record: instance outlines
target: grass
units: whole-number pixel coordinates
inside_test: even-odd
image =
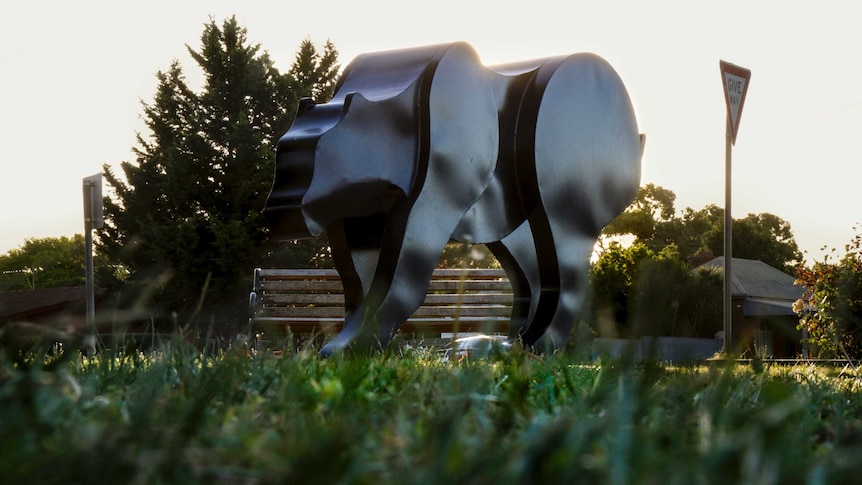
[[[334,483],[855,483],[862,472],[862,408],[859,377],[852,369],[806,366],[674,366],[613,360],[590,362],[568,354],[542,359],[517,350],[485,359],[443,363],[433,351],[411,350],[368,357],[321,359],[304,352],[257,356],[238,349],[206,356],[181,342],[171,342],[155,353],[102,352],[90,361],[73,353],[58,361],[0,359],[0,466],[4,483],[291,483],[302,481]]]

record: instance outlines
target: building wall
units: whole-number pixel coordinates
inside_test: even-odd
[[[735,299],[733,315],[733,347],[740,356],[747,357],[795,358],[802,354],[802,331],[795,329],[799,319],[795,316],[774,315],[754,316],[746,317],[742,311],[741,299]],[[758,345],[767,348],[767,355],[759,355],[757,349]]]

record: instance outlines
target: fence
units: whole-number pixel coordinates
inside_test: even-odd
[[[684,363],[707,359],[713,356],[722,349],[722,341],[718,339],[709,339],[670,337],[645,337],[634,340],[598,338],[592,342],[593,350],[593,357],[604,355],[611,357],[617,357],[628,355],[638,360],[649,358],[672,363]]]

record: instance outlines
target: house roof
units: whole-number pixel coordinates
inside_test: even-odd
[[[792,309],[792,303],[803,296],[804,288],[794,284],[795,278],[761,261],[737,258],[733,258],[731,266],[731,293],[733,297],[743,299],[743,311],[746,316],[761,315],[795,315]],[[724,257],[717,257],[696,268],[711,270],[723,274],[724,268]]]
[[[0,292],[0,319],[21,319],[30,318],[36,315],[68,308],[72,305],[78,304],[82,305],[85,299],[85,287],[61,287],[5,292]]]
[[[759,299],[773,299],[794,301],[802,297],[804,292],[803,288],[794,284],[795,278],[761,261],[737,258],[732,258],[731,265],[731,294],[736,297],[743,297]],[[698,267],[698,269],[711,269],[723,274],[724,268],[724,257],[720,256]]]

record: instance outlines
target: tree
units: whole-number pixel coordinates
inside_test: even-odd
[[[717,330],[722,329],[722,275],[713,271],[694,271],[689,269],[687,263],[681,256],[675,245],[670,245],[654,256],[645,260],[638,269],[638,278],[636,283],[629,291],[629,306],[634,309],[631,324],[637,334],[656,336],[666,336],[712,338]]]
[[[794,310],[800,317],[800,327],[807,330],[810,342],[814,344],[815,353],[821,353],[823,357],[862,359],[862,233],[859,233],[845,247],[846,254],[834,263],[830,262],[830,255],[825,256],[823,261],[815,262],[810,268],[800,265],[797,269],[797,283],[805,287],[805,292],[802,298],[794,304]]]
[[[294,103],[298,104],[300,97],[310,97],[318,101],[328,100],[333,96],[337,81],[336,77],[339,67],[335,46],[328,40],[325,45],[323,54],[318,53],[314,45],[309,39],[305,39],[300,46],[293,65],[289,71],[286,78],[290,84],[290,91],[295,94]]]
[[[767,213],[748,214],[744,219],[733,219],[732,236],[732,249],[733,257],[758,260],[792,275],[795,268],[802,259],[802,255],[796,243],[789,223],[774,215]],[[716,255],[724,255],[724,232],[722,223],[720,227],[715,224],[703,235],[702,240],[705,248],[712,251]],[[723,209],[717,209],[716,213],[720,211],[723,221],[724,213]]]
[[[634,203],[608,225],[603,232],[604,237],[629,235],[650,250],[657,252],[672,244],[676,246],[682,258],[691,263],[697,254],[709,252],[716,256],[724,255],[724,208],[711,204],[698,211],[686,207],[678,216],[674,208],[675,195],[669,190],[648,183],[640,189]],[[796,265],[801,259],[801,254],[793,236],[790,224],[777,216],[767,213],[748,214],[744,219],[733,219],[732,241],[734,257],[758,260],[791,274]]]
[[[267,230],[261,214],[271,186],[276,142],[291,124],[300,97],[308,95],[328,96],[338,71],[337,52],[329,41],[320,55],[309,41],[304,42],[297,57],[304,65],[290,71],[307,76],[300,81],[293,76],[281,74],[258,44],[249,43],[246,30],[232,17],[218,26],[212,19],[205,25],[199,50],[187,49],[204,75],[204,87],[198,94],[187,85],[181,65],[175,60],[166,72],[157,72],[158,86],[152,104],[143,103],[143,117],[150,136],[137,135],[136,162],[121,162],[122,178],[105,165],[105,178],[114,195],[104,199],[105,225],[99,236],[99,250],[130,271],[126,294],[146,288],[155,292],[154,300],[166,315],[172,313],[187,320],[203,306],[211,318],[236,320],[244,316],[251,269],[275,251],[267,245]]]
[[[85,242],[82,234],[71,237],[28,238],[20,248],[10,250],[6,255],[0,255],[0,291],[10,291],[42,288],[83,286],[85,282],[84,261]]]
[[[657,185],[648,184],[640,188],[635,199],[626,211],[610,222],[602,232],[607,235],[618,235],[629,234],[644,243],[655,240],[657,226],[673,220],[675,213],[674,202],[676,197],[674,193]]]
[[[441,268],[452,268],[457,269],[474,268],[500,268],[501,266],[495,257],[486,246],[481,244],[473,245],[457,242],[450,242],[444,249],[438,262],[437,266]]]
[[[682,257],[691,263],[697,255],[705,253],[717,256],[716,250],[706,242],[707,235],[714,234],[721,234],[720,254],[724,254],[724,209],[714,204],[710,204],[697,211],[687,206],[680,216],[676,218],[674,226],[666,231],[671,233]]]
[[[590,317],[586,320],[598,323],[600,333],[616,333],[616,326],[625,325],[629,320],[629,314],[628,295],[638,278],[637,271],[643,261],[653,256],[653,252],[641,243],[637,242],[627,247],[617,242],[612,242],[609,247],[591,266],[589,278],[589,290],[590,298],[588,306],[589,310],[584,313]]]
[[[614,335],[622,333],[629,337],[650,336],[711,337],[721,326],[722,293],[720,276],[711,272],[690,270],[674,244],[667,246],[659,252],[654,252],[638,241],[627,247],[614,241],[591,267],[589,283],[589,298],[581,319],[593,323],[600,335]]]

